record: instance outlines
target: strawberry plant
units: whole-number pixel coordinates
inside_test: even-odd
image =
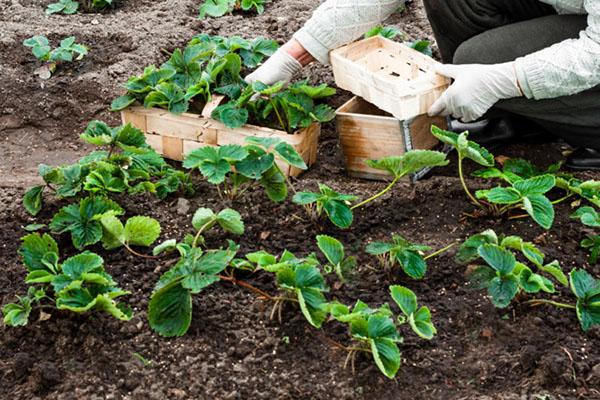
[[[349,353],[345,364],[352,360],[353,370],[355,357],[359,352],[370,353],[376,365],[386,377],[393,379],[398,371],[401,363],[399,344],[403,342],[403,338],[397,328],[408,322],[411,328],[419,337],[429,340],[436,334],[436,329],[432,323],[429,309],[424,306],[418,308],[416,295],[410,289],[397,285],[389,287],[391,297],[403,313],[395,319],[392,311],[387,303],[376,309],[372,309],[365,303],[359,300],[352,309],[338,302],[333,302],[325,307],[333,318],[338,321],[347,324],[349,328],[350,336],[355,343],[350,347],[341,346]]]
[[[580,220],[584,225],[595,228],[600,227],[600,215],[593,207],[588,206],[578,208],[575,213],[571,215],[571,218]],[[581,241],[580,246],[583,248],[589,249],[590,252],[589,259],[590,264],[596,264],[600,255],[600,235],[592,234],[587,234],[585,238]]]
[[[207,287],[228,277],[220,275],[228,266],[233,259],[238,248],[232,241],[226,250],[204,250],[199,246],[204,243],[203,235],[217,224],[227,232],[239,235],[244,232],[244,225],[238,212],[231,209],[224,209],[218,213],[206,208],[200,208],[195,213],[192,220],[192,224],[196,231],[195,235],[187,235],[183,242],[179,243],[174,239],[166,241],[155,247],[153,252],[155,256],[168,251],[177,250],[180,255],[178,262],[173,267],[163,274],[155,286],[149,305],[148,316],[151,328],[163,336],[180,336],[186,333],[190,325],[192,316],[191,304],[192,294],[198,294]]]
[[[52,49],[48,39],[44,36],[38,35],[24,40],[23,45],[32,49],[33,55],[39,60],[45,63],[40,69],[36,70],[36,74],[45,79],[50,78],[51,74],[55,72],[58,65],[62,63],[83,59],[88,53],[88,48],[81,44],[75,43],[76,38],[72,36],[61,40],[59,47]]]
[[[527,214],[513,215],[508,219],[515,219],[529,216],[538,224],[545,229],[550,229],[554,220],[554,205],[563,201],[578,193],[583,193],[582,184],[567,174],[556,174],[561,165],[556,164],[543,171],[524,160],[518,159],[505,161],[502,170],[495,167],[494,156],[476,143],[468,140],[468,131],[458,134],[440,129],[432,125],[432,133],[441,141],[455,148],[458,155],[458,173],[462,186],[470,201],[486,214],[497,216],[504,215],[518,209],[524,210]],[[500,179],[511,186],[500,186],[487,190],[479,190],[473,195],[466,184],[463,172],[463,159],[469,159],[487,168],[475,172],[474,176],[487,179]],[[546,194],[554,188],[565,190],[566,195],[556,200],[550,200]],[[590,182],[583,187],[594,187]],[[593,199],[590,189],[588,196]]]
[[[49,4],[46,9],[46,14],[50,15],[55,13],[72,14],[76,13],[79,7],[79,3],[77,1],[69,0],[59,0],[58,2]]]
[[[368,38],[376,36],[381,36],[391,40],[399,36],[403,37],[407,36],[403,32],[394,26],[389,26],[377,25],[372,28],[364,34],[364,38]]]
[[[27,191],[23,199],[24,206],[30,214],[37,215],[43,206],[43,192],[49,190],[59,198],[72,198],[86,193],[103,196],[126,192],[131,193],[150,192],[161,198],[180,190],[191,193],[192,189],[188,175],[169,166],[162,157],[147,145],[143,133],[129,124],[113,128],[100,121],[92,121],[80,137],[84,141],[93,145],[105,148],[105,150],[94,151],[80,159],[76,164],[54,168],[43,164],[39,165],[39,173],[46,184],[33,187]]]
[[[121,320],[129,320],[132,316],[131,309],[114,299],[130,293],[117,287],[115,282],[111,276],[105,272],[102,258],[96,254],[87,251],[59,262],[59,252],[57,244],[51,236],[47,234],[32,233],[24,237],[19,253],[28,272],[25,281],[30,287],[26,296],[18,298],[19,302],[5,305],[2,310],[4,315],[4,324],[11,326],[22,326],[28,324],[29,316],[34,306],[45,301],[53,302],[52,306],[59,310],[66,310],[77,313],[84,313],[90,311],[103,311]]]
[[[230,38],[201,34],[194,37],[184,49],[176,49],[165,63],[158,68],[152,65],[145,68],[142,75],[130,78],[124,85],[128,92],[112,101],[111,110],[116,111],[123,110],[137,101],[147,107],[162,107],[174,113],[187,112],[191,105],[194,110],[201,110],[205,103],[210,100],[212,94],[216,93],[225,94],[232,98],[238,98],[246,84],[241,76],[242,68],[253,68],[278,49],[277,42],[259,37],[249,41],[236,36]]]
[[[545,304],[560,308],[574,309],[583,331],[587,331],[595,325],[600,325],[600,280],[596,279],[583,269],[573,269],[569,275],[570,288],[573,294],[576,298],[576,304],[571,304],[542,299],[535,299],[528,302],[534,305],[538,305]]]
[[[139,256],[146,257],[133,250],[131,246],[140,246],[149,247],[157,240],[160,235],[161,229],[159,222],[152,218],[144,216],[137,216],[129,218],[124,225],[113,213],[107,212],[100,217],[103,232],[101,240],[104,248],[108,250],[124,247],[130,252]]]
[[[331,88],[324,84],[317,86],[309,86],[306,81],[300,81],[285,87],[281,82],[269,87],[260,82],[256,82],[246,87],[239,97],[216,108],[212,113],[212,117],[222,122],[230,128],[238,128],[249,122],[264,126],[274,127],[292,133],[299,128],[306,128],[316,122],[329,122],[335,117],[335,112],[330,106],[323,104],[318,104],[314,101],[335,94],[335,89]]]
[[[440,152],[425,150],[412,150],[401,156],[386,157],[379,160],[370,160],[366,162],[370,167],[388,172],[394,179],[382,190],[376,194],[352,206],[351,202],[356,200],[356,196],[346,195],[336,192],[324,184],[319,184],[319,193],[307,192],[299,192],[294,195],[293,201],[297,204],[306,206],[310,216],[318,218],[325,212],[333,224],[341,228],[348,228],[353,222],[353,210],[364,206],[389,192],[399,180],[406,176],[426,168],[447,165],[446,155]]]
[[[357,261],[355,257],[351,256],[346,257],[344,247],[342,243],[333,237],[326,235],[318,235],[316,238],[318,247],[326,258],[328,262],[324,267],[325,272],[335,271],[340,281],[345,283],[347,275],[356,267]]]
[[[447,250],[455,244],[452,244],[425,257],[423,253],[432,249],[428,246],[411,243],[400,235],[394,234],[391,242],[373,242],[366,246],[366,252],[378,257],[382,266],[386,270],[392,270],[397,264],[409,276],[414,279],[422,279],[426,272],[427,267],[426,260],[436,256]]]
[[[201,147],[189,153],[183,161],[183,167],[189,169],[198,169],[208,182],[218,186],[220,195],[224,194],[231,199],[237,198],[253,187],[262,186],[270,200],[277,202],[283,201],[287,196],[288,191],[287,178],[278,165],[277,161],[302,169],[308,168],[302,158],[291,145],[277,138],[260,138],[252,137],[246,139],[247,145],[226,145],[218,147],[209,146]]]
[[[199,18],[202,19],[207,16],[216,17],[220,17],[226,14],[229,14],[237,10],[249,11],[253,9],[259,14],[263,14],[266,0],[205,0],[203,4],[200,6],[199,13]]]
[[[558,261],[556,260],[546,263],[544,254],[533,242],[528,242],[517,236],[512,235],[499,237],[493,230],[488,230],[472,236],[466,239],[459,249],[456,255],[456,261],[462,264],[468,264],[473,262],[480,258],[479,249],[482,245],[487,244],[497,245],[503,249],[524,257],[524,261],[532,264],[538,270],[550,276],[564,286],[568,286],[568,279],[562,270]]]

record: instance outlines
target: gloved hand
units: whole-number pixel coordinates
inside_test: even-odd
[[[444,76],[455,79],[453,83],[431,107],[427,113],[431,116],[437,115],[446,116],[450,115],[465,122],[470,122],[482,117],[498,100],[519,97],[523,95],[518,83],[513,62],[499,64],[488,65],[478,64],[456,65],[448,64],[444,65],[440,64],[435,67],[435,71]]]
[[[245,77],[246,82],[251,83],[259,81],[267,85],[271,85],[282,81],[286,84],[289,83],[293,76],[302,69],[302,64],[293,57],[286,51],[280,48],[265,62],[257,69],[252,73]]]

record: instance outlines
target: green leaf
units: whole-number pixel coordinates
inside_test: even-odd
[[[5,325],[13,327],[21,326],[25,326],[27,325],[32,308],[31,307],[31,300],[27,297],[19,298],[19,304],[14,303],[10,303],[3,306],[2,311],[4,317],[3,321]]]
[[[190,292],[179,284],[174,284],[163,288],[153,293],[149,304],[148,313],[148,317],[151,328],[162,336],[169,337],[185,335],[191,323],[192,313],[192,298]]]
[[[504,308],[508,306],[519,290],[519,283],[518,278],[513,275],[506,275],[501,277],[496,277],[491,280],[488,287],[488,292],[494,305],[499,308]]]
[[[471,262],[479,258],[478,250],[481,245],[486,244],[498,244],[498,238],[495,232],[491,229],[483,232],[479,234],[474,235],[468,238],[461,246],[458,251],[456,255],[456,259],[459,263],[464,264]]]
[[[218,217],[217,221],[220,226],[226,231],[232,233],[236,235],[242,235],[244,232],[244,224],[242,220],[241,215],[236,211],[230,208],[226,208],[218,213],[217,217]]]
[[[171,251],[176,249],[177,242],[176,239],[170,239],[165,241],[154,247],[153,252],[153,256],[156,256],[162,254],[162,253]]]
[[[424,168],[429,167],[443,166],[449,164],[445,153],[427,150],[411,150],[403,155],[383,158],[378,160],[367,160],[366,164],[373,168],[387,171],[394,176],[394,178],[398,179],[411,173],[417,172]]]
[[[104,248],[109,250],[111,249],[115,249],[122,246],[125,242],[124,233],[124,227],[120,220],[114,215],[109,214],[103,216],[100,220],[103,228],[102,243]]]
[[[125,109],[131,105],[136,101],[136,97],[131,95],[124,95],[117,98],[112,101],[110,110],[113,111],[120,111]]]
[[[228,103],[219,106],[212,112],[211,117],[222,122],[229,128],[234,129],[240,128],[247,123],[249,116],[248,110],[244,108],[240,108],[234,103]]]
[[[541,175],[528,179],[519,181],[514,183],[513,187],[523,195],[521,196],[540,195],[546,193],[554,187],[556,183],[555,177],[551,175]]]
[[[287,197],[288,191],[285,177],[274,164],[270,169],[265,172],[260,179],[261,184],[264,188],[267,195],[272,201],[276,202],[280,202],[284,201]]]
[[[28,190],[25,194],[23,198],[23,204],[25,208],[30,214],[34,216],[38,214],[42,207],[42,197],[45,185],[39,185],[41,186],[36,186]]]
[[[192,224],[195,229],[199,231],[202,227],[205,230],[209,228],[216,223],[216,217],[215,213],[211,209],[207,208],[200,208],[196,210],[196,211],[192,219]]]
[[[52,253],[58,255],[59,253],[58,246],[55,240],[48,234],[31,233],[22,238],[23,243],[19,249],[19,253],[28,271],[43,270],[47,270],[48,268],[43,262],[47,254]]]
[[[298,192],[294,194],[292,201],[297,204],[302,205],[308,205],[317,202],[320,197],[321,196],[317,193],[309,192]]]
[[[125,225],[124,232],[124,238],[126,243],[130,245],[143,246],[147,247],[152,245],[157,240],[160,235],[161,229],[160,224],[157,220],[150,217],[142,216],[135,216],[128,219]]]
[[[571,215],[571,218],[576,219],[580,219],[583,224],[587,226],[594,227],[600,227],[600,214],[592,207],[588,206],[584,206],[579,208],[575,213]]]
[[[260,179],[266,171],[267,171],[274,165],[275,157],[273,154],[264,152],[262,149],[248,147],[248,156],[235,164],[236,171],[245,177],[256,180]]]
[[[281,142],[275,145],[274,149],[273,149],[279,158],[284,161],[288,164],[294,167],[304,170],[308,168],[304,161],[302,157],[291,144],[285,142]]]
[[[574,269],[569,273],[570,283],[571,289],[578,299],[584,299],[588,297],[593,296],[599,293],[600,289],[600,282],[592,277],[586,270],[582,269]]]
[[[521,194],[517,191],[511,188],[496,187],[490,190],[478,192],[477,196],[479,197],[479,193],[485,193],[484,197],[489,201],[496,204],[514,204],[520,202],[522,198]]]
[[[503,276],[511,274],[516,265],[516,260],[514,256],[511,252],[500,247],[494,244],[483,244],[478,249],[479,256],[485,260],[493,269],[497,271]]]
[[[425,261],[423,257],[415,251],[410,251],[407,250],[399,252],[396,256],[396,258],[405,273],[414,279],[422,279],[426,272],[427,266]]]
[[[391,296],[396,303],[404,314],[405,316],[409,316],[417,311],[417,298],[414,292],[407,288],[403,286],[397,285],[393,285],[389,287]]]
[[[341,263],[344,259],[344,248],[341,242],[334,238],[330,236],[324,235],[318,235],[316,238],[318,247],[325,256],[330,263],[335,266]]]
[[[541,265],[536,266],[542,271],[549,274],[553,277],[559,282],[565,286],[568,286],[568,280],[566,276],[562,270],[558,261],[555,260],[545,265]]]
[[[433,338],[437,332],[436,328],[431,321],[431,316],[430,311],[427,307],[423,306],[415,313],[411,313],[408,317],[409,324],[415,333],[421,338],[429,340]]]
[[[487,167],[493,167],[495,163],[493,155],[486,149],[478,145],[477,143],[467,140],[468,132],[461,133],[460,135],[450,131],[443,130],[433,124],[431,127],[431,133],[442,142],[450,145],[457,149],[460,158],[468,158],[481,165]]]
[[[296,290],[301,311],[309,323],[316,328],[319,329],[327,317],[327,314],[322,307],[326,304],[326,300],[321,291],[313,288],[303,288]]]
[[[545,229],[550,229],[553,223],[555,214],[552,202],[542,194],[532,194],[523,198],[523,206],[526,211],[539,225]]]
[[[184,160],[183,167],[189,169],[198,168],[204,177],[206,177],[211,184],[222,184],[227,174],[231,171],[231,167],[228,161],[220,156],[217,149],[209,146],[205,146],[192,151]]]
[[[73,280],[79,280],[83,274],[90,272],[96,272],[101,270],[104,262],[102,258],[98,255],[88,251],[84,252],[69,258],[62,263],[62,273]]]

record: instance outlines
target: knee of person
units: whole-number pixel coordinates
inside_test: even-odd
[[[456,50],[453,57],[453,64],[478,64],[485,63],[485,56],[482,51],[467,40],[460,45]]]

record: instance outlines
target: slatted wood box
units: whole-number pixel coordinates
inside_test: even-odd
[[[450,83],[448,79],[435,73],[433,68],[437,61],[419,52],[404,45],[379,36],[370,38],[353,43],[331,52],[330,58],[336,83],[341,88],[349,91],[375,105],[400,120],[407,120],[426,113],[435,100],[440,96]]]
[[[358,97],[354,97],[336,110],[336,126],[345,160],[347,172],[351,175],[360,178],[383,180],[390,180],[390,175],[380,170],[374,169],[365,164],[365,160],[401,155],[412,149],[430,149],[436,146],[438,141],[430,132],[431,123],[443,128],[447,129],[447,120],[443,117],[428,117],[427,114],[404,120],[399,120],[368,102]],[[413,179],[419,178],[418,173]]]
[[[321,131],[320,124],[316,123],[307,128],[299,130],[294,134],[289,134],[284,131],[250,125],[235,129],[228,128],[222,123],[208,117],[221,100],[218,98],[206,105],[201,115],[191,113],[173,114],[163,109],[138,107],[131,107],[122,111],[121,115],[123,124],[130,123],[145,133],[147,143],[160,154],[169,159],[182,161],[192,150],[208,145],[217,146],[229,144],[235,144],[244,145],[247,137],[255,136],[268,137],[277,137],[291,144],[301,155],[308,166],[312,165],[316,160],[318,139]],[[277,161],[283,172],[289,176],[298,176],[302,170]]]

